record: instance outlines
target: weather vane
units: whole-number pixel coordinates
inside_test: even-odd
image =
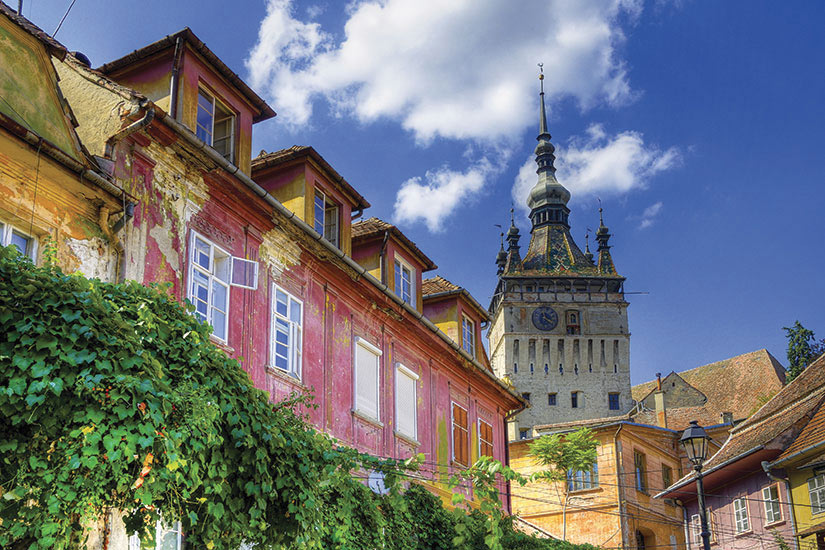
[[[544,92],[543,87],[544,74],[543,73],[543,63],[539,63],[537,64],[540,69],[540,73],[539,78],[541,85],[541,93],[543,93]]]

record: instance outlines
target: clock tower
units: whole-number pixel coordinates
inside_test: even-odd
[[[623,285],[625,279],[617,273],[610,252],[610,235],[599,208],[600,224],[595,236],[598,246],[596,257],[590,252],[589,241],[583,253],[570,234],[568,201],[571,193],[555,179],[554,150],[547,128],[542,73],[540,100],[540,130],[535,151],[538,179],[528,198],[532,228],[529,245],[522,259],[519,244],[520,236],[511,214],[511,224],[497,257],[498,281],[490,308],[493,319],[488,333],[492,366],[497,376],[509,380],[532,405],[513,419],[509,435],[511,439],[533,437],[533,426],[622,415],[631,408],[627,306]]]

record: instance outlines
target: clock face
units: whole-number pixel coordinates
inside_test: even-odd
[[[532,315],[532,322],[537,329],[544,331],[549,331],[555,328],[558,323],[558,313],[550,307],[539,307],[535,309]]]

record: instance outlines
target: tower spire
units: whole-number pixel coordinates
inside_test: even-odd
[[[603,216],[603,209],[599,198],[599,207],[600,225],[596,233],[596,239],[598,243],[598,269],[600,274],[616,274],[616,270],[610,252],[610,246],[608,243],[611,236],[607,227],[604,223]]]
[[[543,68],[543,63],[538,63],[540,70],[539,81],[540,79],[540,124],[539,139],[546,134],[548,142],[551,137],[548,130],[546,118],[546,114],[543,83],[544,79]]]

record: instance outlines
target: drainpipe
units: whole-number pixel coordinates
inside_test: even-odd
[[[379,260],[380,264],[380,269],[381,281],[385,286],[387,283],[387,270],[385,254],[386,254],[386,249],[390,232],[389,230],[385,230],[380,252]]]
[[[626,530],[623,524],[623,518],[625,517],[624,508],[623,474],[624,474],[622,466],[621,455],[621,443],[618,438],[624,424],[620,424],[619,427],[613,437],[617,477],[617,493],[619,513],[619,520],[621,529],[622,547],[627,548],[628,546]]]
[[[174,56],[171,71],[170,107],[170,115],[173,119],[177,119],[179,80],[179,72],[183,49],[183,38],[179,36],[176,41]]]
[[[105,152],[105,157],[114,161],[114,148],[117,142],[146,127],[151,123],[155,116],[155,108],[150,106],[143,118],[123,128],[113,135],[106,141]]]
[[[355,211],[351,213],[351,220],[356,220],[363,216],[364,208],[360,208]]]
[[[23,16],[23,0],[19,0],[18,3],[17,15]]]
[[[689,519],[687,509],[683,502],[681,505],[683,514],[683,522],[684,532],[686,543],[686,548],[692,548],[692,542],[690,539]]]
[[[790,512],[791,530],[792,534],[796,532],[796,528],[795,509],[793,501],[793,495],[791,490],[790,481],[788,478],[783,478],[772,474],[770,465],[768,461],[762,461],[761,465],[768,478],[774,481],[783,483],[787,494]],[[799,549],[799,542],[796,536],[793,536],[794,548],[797,550]]]

